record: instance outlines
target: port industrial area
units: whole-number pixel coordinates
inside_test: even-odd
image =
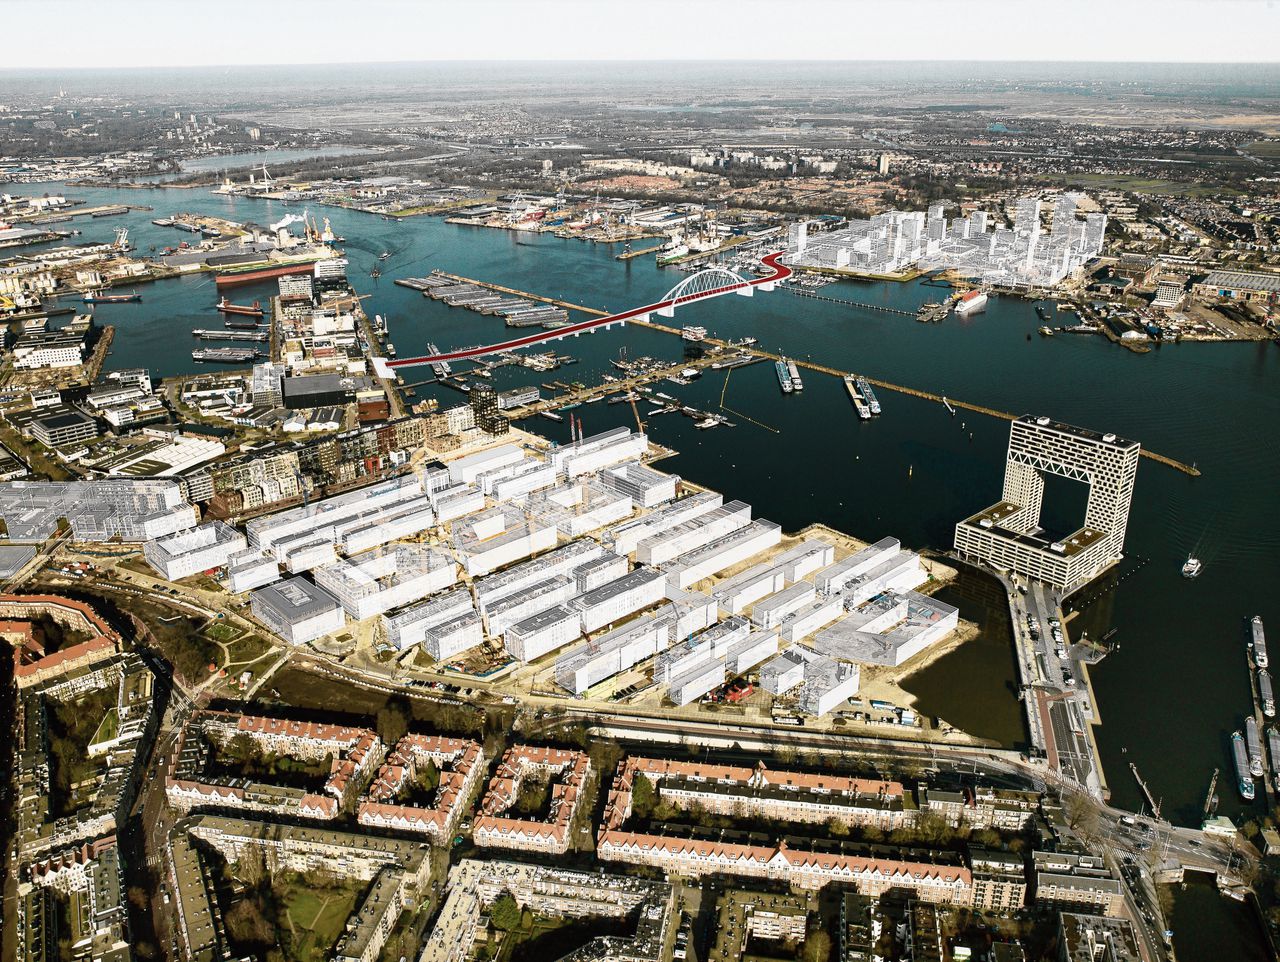
[[[1242,340],[1272,347],[1276,274],[1169,260],[1127,264],[1107,237],[1115,200],[1078,190],[1029,190],[984,209],[881,210],[864,218],[766,214],[719,222],[698,204],[276,176],[262,165],[208,188],[111,190],[11,183],[3,195],[0,315],[9,327],[0,392],[0,631],[9,643],[4,955],[20,959],[359,960],[798,958],[1158,960],[1176,957],[1168,890],[1202,878],[1261,920],[1272,902],[1260,883],[1280,834],[1242,831],[1250,809],[1280,798],[1280,748],[1262,612],[1233,612],[1244,627],[1232,653],[1251,694],[1194,818],[1172,817],[1136,762],[1106,769],[1096,741],[1106,705],[1094,686],[1117,644],[1080,627],[1130,574],[1129,513],[1151,473],[1202,484],[1196,452],[1159,452],[1100,423],[1068,424],[1049,411],[1006,410],[785,344],[754,315],[827,310],[842,324],[864,316],[930,333],[1034,311],[1026,342],[1050,351],[1090,334],[1135,365],[1157,361],[1161,343]],[[768,459],[776,409],[829,393],[820,444],[891,423],[896,405],[929,404],[952,433],[999,432],[1001,489],[964,491],[944,537],[911,542],[893,524],[848,531],[790,504],[784,475],[747,504],[728,470],[713,488],[685,449],[712,438],[750,459]],[[1004,624],[1021,737],[999,740],[922,709],[911,681],[987,635],[964,601],[980,584]],[[448,244],[409,260],[390,239],[428,224],[449,238],[512,242],[512,257],[555,259],[549,239],[596,246],[594,299],[502,272],[498,257],[459,263]],[[181,320],[148,362],[129,343],[147,331],[130,317],[160,300]],[[1060,480],[1083,486],[1082,515],[1064,526],[1050,505]],[[873,296],[865,283],[933,285],[918,305]],[[1213,557],[1189,553],[1173,576],[1190,590]]]

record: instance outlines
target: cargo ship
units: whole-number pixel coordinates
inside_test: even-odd
[[[980,290],[971,290],[960,298],[955,304],[954,311],[959,316],[965,316],[983,311],[987,305],[988,297],[986,293]]]
[[[1246,720],[1245,733],[1248,755],[1249,770],[1252,776],[1261,777],[1264,772],[1262,750],[1258,727],[1254,716],[1249,716]]]
[[[1238,781],[1238,790],[1243,799],[1251,802],[1255,797],[1255,786],[1251,774],[1243,736],[1238,730],[1233,732],[1231,738],[1233,759]]]
[[[775,370],[781,389],[785,395],[792,393],[794,387],[785,362],[781,360],[775,362]]]
[[[794,390],[798,392],[803,390],[803,381],[799,373],[797,366],[793,360],[788,359],[786,362],[789,376],[792,382]]]
[[[192,359],[199,362],[218,363],[247,363],[258,359],[263,356],[259,351],[249,348],[216,347],[218,348],[203,348],[192,351]]]
[[[1276,708],[1271,677],[1267,669],[1259,669],[1257,676],[1260,698],[1264,715],[1269,718],[1275,718]]]
[[[86,304],[105,304],[139,302],[142,300],[141,294],[137,293],[119,294],[104,294],[98,290],[82,296],[82,302]]]
[[[868,406],[872,415],[879,415],[881,412],[881,408],[877,398],[866,378],[860,376],[856,378],[856,384],[859,392]]]
[[[1269,668],[1269,662],[1262,619],[1256,614],[1251,620],[1251,639],[1250,646],[1252,650],[1255,664],[1260,668]]]
[[[846,375],[843,379],[845,386],[861,420],[869,420],[872,416],[870,408],[860,393],[857,386],[857,379],[851,375]]]
[[[216,274],[215,281],[218,288],[228,288],[288,276],[314,273],[315,263],[333,256],[331,252],[326,249],[322,251],[315,251],[309,256],[297,256],[290,260],[282,262],[263,261],[253,265],[242,265],[224,270]]]
[[[252,305],[237,305],[232,303],[224,296],[217,305],[217,309],[224,313],[250,316],[260,318],[264,316],[264,311],[259,300],[255,300]]]

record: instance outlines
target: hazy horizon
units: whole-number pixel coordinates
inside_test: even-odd
[[[1268,64],[1280,61],[1274,38],[1280,34],[1280,4],[1265,0],[1079,0],[1068,4],[1039,0],[914,0],[908,5],[872,0],[802,0],[786,4],[756,0],[649,0],[643,7],[604,0],[471,0],[465,3],[368,0],[357,11],[336,0],[277,0],[268,4],[228,0],[196,21],[174,15],[186,9],[159,0],[0,0],[10,36],[56,35],[56,47],[15,45],[7,54],[7,70],[111,68],[127,58],[129,68],[231,67],[270,62],[283,65],[380,64],[430,61],[809,61],[846,62],[872,50],[878,62],[971,62]],[[1207,29],[1227,23],[1234,29]]]

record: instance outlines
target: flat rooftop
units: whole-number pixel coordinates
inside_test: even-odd
[[[1039,428],[1048,429],[1092,442],[1110,444],[1119,449],[1139,448],[1138,442],[1118,437],[1113,433],[1106,433],[1068,424],[1043,416],[1024,415],[1019,417],[1015,423],[1029,425]]]

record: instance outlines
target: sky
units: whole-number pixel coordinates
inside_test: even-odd
[[[175,0],[0,0],[0,24],[8,37],[41,37],[41,42],[5,43],[0,68],[124,67],[393,62],[433,60],[978,60],[1218,62],[1277,62],[1280,58],[1280,0],[773,0],[304,0],[218,0],[209,4]]]

